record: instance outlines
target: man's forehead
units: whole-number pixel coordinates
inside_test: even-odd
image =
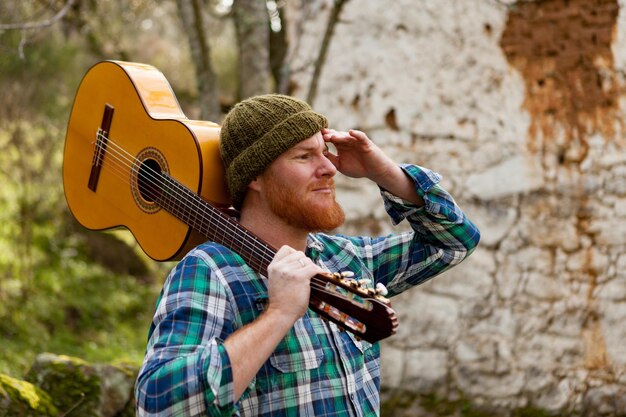
[[[299,150],[315,150],[321,148],[328,148],[321,134],[317,133],[312,136],[296,144],[292,149]]]

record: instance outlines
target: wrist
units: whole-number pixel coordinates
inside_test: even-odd
[[[290,311],[285,311],[279,307],[275,306],[270,303],[265,311],[262,315],[262,318],[271,322],[274,327],[278,329],[284,330],[285,333],[290,329],[301,316],[294,313]]]
[[[384,189],[388,189],[399,182],[404,180],[406,176],[402,170],[396,163],[390,162],[385,168],[380,170],[369,177],[369,179],[375,183],[380,187]]]

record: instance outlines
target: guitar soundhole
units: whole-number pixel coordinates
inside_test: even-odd
[[[169,174],[167,161],[159,150],[150,147],[142,150],[137,156],[134,161],[131,173],[131,189],[135,202],[140,209],[147,213],[155,213],[161,209],[158,203],[163,191],[162,180],[162,173]]]
[[[139,169],[137,181],[138,183],[138,189],[141,196],[147,203],[154,203],[160,195],[162,189],[161,172],[161,168],[156,160],[152,159],[146,159],[141,165]]]

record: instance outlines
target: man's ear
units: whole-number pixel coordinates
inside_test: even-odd
[[[260,192],[263,187],[263,181],[261,177],[259,176],[260,177],[256,177],[253,181],[252,180],[248,186],[248,188],[249,188],[258,192]]]

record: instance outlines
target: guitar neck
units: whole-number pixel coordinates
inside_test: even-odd
[[[275,249],[243,227],[240,223],[223,212],[199,196],[187,187],[168,175],[161,173],[161,189],[156,200],[158,205],[178,219],[209,240],[227,247],[240,255],[248,265],[257,272],[267,276],[267,269],[275,254]]]

